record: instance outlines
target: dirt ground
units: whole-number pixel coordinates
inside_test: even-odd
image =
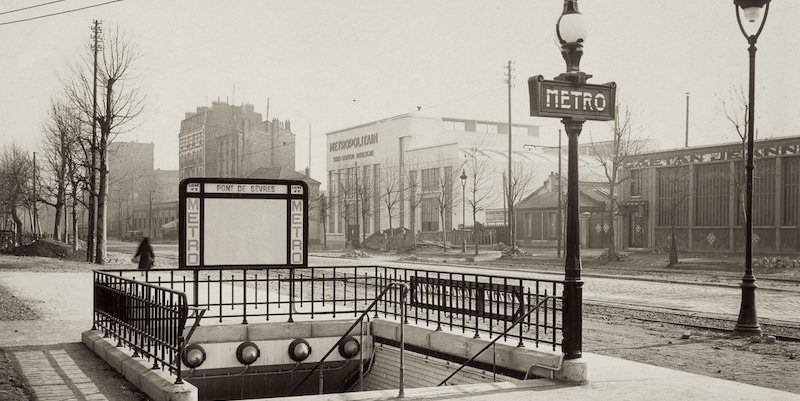
[[[689,339],[681,339],[681,335],[688,330],[682,326],[641,321],[635,319],[597,314],[584,314],[584,328],[583,351],[616,357],[698,374],[746,383],[800,394],[800,343],[778,341],[772,344],[751,342],[748,338],[738,338],[717,332],[692,331]],[[716,258],[691,257],[676,269],[664,269],[666,255],[637,255],[632,261],[610,264],[604,264],[585,258],[584,271],[619,274],[676,278],[683,280],[694,278],[703,281],[740,276],[740,263],[729,256]],[[0,270],[59,271],[89,271],[97,266],[88,263],[35,257],[20,257],[0,255]],[[0,350],[0,399],[17,401],[29,399],[24,387],[10,362]],[[0,286],[0,299],[14,299],[15,302],[0,302],[0,319],[15,319],[21,306],[16,298]],[[796,279],[800,277],[797,271],[761,271],[756,276]],[[540,268],[564,269],[557,260],[539,258],[534,265]],[[516,258],[510,261],[500,260],[495,263],[531,265],[533,261]],[[119,263],[108,267],[134,267],[121,256]],[[15,311],[4,311],[5,306],[14,304]],[[655,270],[648,273],[643,270]]]
[[[772,344],[751,342],[749,338],[737,338],[723,333],[706,331],[691,331],[690,339],[681,339],[682,334],[688,330],[680,326],[648,322],[611,316],[593,315],[584,315],[583,351],[610,356],[703,375],[796,393],[800,394],[800,354],[800,343],[779,341]]]

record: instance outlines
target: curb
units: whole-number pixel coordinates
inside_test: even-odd
[[[198,401],[198,391],[196,387],[186,382],[182,384],[174,384],[172,376],[161,370],[151,370],[145,359],[136,359],[132,357],[122,348],[117,348],[112,342],[110,338],[103,338],[99,330],[89,330],[82,333],[81,338],[83,343],[90,349],[140,390],[145,393],[154,401]]]

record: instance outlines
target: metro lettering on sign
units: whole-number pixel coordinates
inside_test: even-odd
[[[199,198],[186,198],[186,266],[200,266],[200,215],[201,207]]]
[[[291,201],[290,228],[290,264],[303,264],[303,201],[300,199],[295,199]]]
[[[616,84],[612,82],[600,85],[590,84],[583,84],[577,85],[570,82],[560,81],[547,81],[540,75],[529,78],[528,82],[530,98],[530,115],[540,117],[572,118],[588,120],[609,121],[615,119],[615,104]]]

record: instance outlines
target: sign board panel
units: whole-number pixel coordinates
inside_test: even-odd
[[[525,307],[524,292],[521,286],[459,280],[452,280],[429,277],[414,276],[410,278],[410,306],[442,311],[448,313],[461,314],[499,320],[514,321],[520,316]],[[453,302],[456,298],[459,302]]]
[[[212,268],[229,266],[252,267],[307,267],[308,225],[308,189],[305,182],[290,180],[237,179],[225,178],[188,178],[180,183],[179,210],[179,268]]]
[[[590,120],[607,121],[615,119],[615,106],[616,84],[612,82],[603,85],[587,84],[575,84],[564,81],[550,81],[546,80],[540,75],[529,78],[530,115],[540,117],[575,118]]]
[[[507,212],[503,209],[489,209],[485,211],[486,221],[486,226],[505,226],[507,218]]]

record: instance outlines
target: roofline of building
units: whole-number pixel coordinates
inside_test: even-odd
[[[408,117],[415,117],[435,119],[440,119],[444,121],[462,121],[460,122],[472,121],[477,123],[506,124],[506,122],[498,121],[471,119],[457,117],[441,116],[437,116],[410,112],[373,121],[328,132],[324,135],[329,135],[367,126],[397,119]],[[539,125],[531,124],[524,124],[512,123],[511,127],[539,127]],[[503,133],[498,132],[498,134],[503,135]]]
[[[646,152],[632,156],[633,159],[662,154],[681,154],[686,152],[705,151],[711,151],[721,149],[737,149],[742,146],[742,142],[730,142],[721,144],[694,146],[679,148],[660,150]],[[757,146],[764,146],[773,143],[777,143],[785,141],[800,141],[800,136],[787,136],[783,137],[760,139],[753,142]]]

